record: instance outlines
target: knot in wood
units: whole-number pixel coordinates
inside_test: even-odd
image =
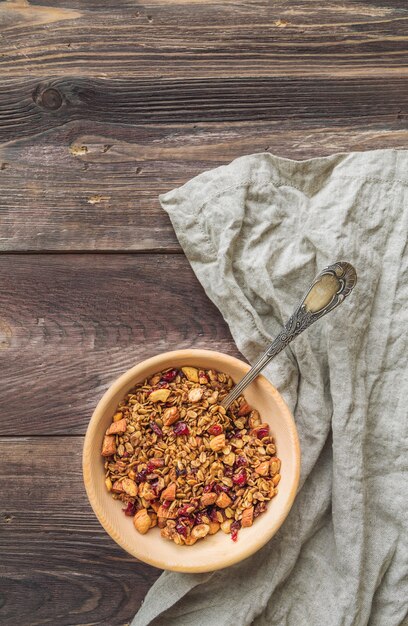
[[[50,110],[57,110],[62,106],[63,100],[62,96],[58,90],[54,88],[47,88],[40,93],[38,100],[38,104],[43,107]]]

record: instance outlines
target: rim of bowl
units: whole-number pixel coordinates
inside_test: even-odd
[[[300,447],[298,435],[293,415],[282,396],[269,380],[261,374],[256,378],[268,391],[279,405],[285,417],[294,451],[295,460],[294,477],[285,505],[281,513],[274,519],[268,532],[261,534],[258,540],[246,548],[241,549],[238,553],[231,552],[232,556],[224,559],[222,563],[215,566],[203,565],[180,566],[171,564],[154,557],[148,558],[138,552],[137,547],[128,543],[109,521],[100,507],[96,493],[92,483],[91,474],[92,457],[91,452],[91,443],[99,433],[99,420],[105,409],[105,406],[122,387],[131,382],[147,367],[159,366],[164,359],[170,359],[174,356],[183,356],[187,359],[211,356],[231,363],[239,367],[246,373],[252,366],[237,358],[221,352],[202,349],[184,349],[161,353],[140,362],[122,374],[109,386],[98,403],[92,415],[85,435],[82,459],[83,479],[87,495],[92,508],[98,520],[104,529],[121,548],[139,560],[158,568],[165,570],[194,573],[198,573],[214,571],[228,567],[247,558],[256,552],[268,542],[280,528],[287,516],[294,502],[300,478]]]

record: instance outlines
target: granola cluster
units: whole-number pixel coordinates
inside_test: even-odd
[[[124,514],[133,517],[134,526],[142,535],[158,524],[162,536],[180,545],[192,545],[199,539],[222,530],[236,540],[240,528],[251,526],[255,518],[266,510],[266,503],[276,495],[280,476],[280,461],[276,456],[276,448],[267,423],[261,423],[259,412],[251,408],[241,395],[227,411],[219,405],[234,384],[228,375],[212,370],[201,370],[191,366],[159,372],[135,387],[119,405],[103,440],[102,454],[105,458],[106,486],[115,499],[125,502]]]

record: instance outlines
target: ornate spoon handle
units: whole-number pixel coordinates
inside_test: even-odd
[[[346,262],[338,262],[327,267],[318,274],[301,302],[282,330],[272,343],[244,377],[232,390],[222,402],[222,407],[227,408],[259,374],[265,366],[295,338],[313,323],[331,311],[344,301],[356,284],[357,275],[353,266]]]

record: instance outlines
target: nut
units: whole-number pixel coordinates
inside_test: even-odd
[[[265,476],[268,475],[270,467],[270,465],[269,461],[265,461],[259,464],[257,468],[256,466],[255,472],[261,476]]]
[[[175,510],[172,510],[172,511],[168,508],[166,508],[161,505],[157,511],[157,514],[158,518],[165,518],[166,520],[171,519],[176,519],[177,515]]]
[[[170,483],[167,488],[162,491],[160,497],[161,501],[166,500],[172,501],[175,500],[176,496],[176,483]]]
[[[166,402],[172,390],[164,388],[160,389],[154,390],[149,396],[149,401],[152,402]]]
[[[118,480],[114,482],[112,486],[112,491],[116,492],[117,493],[123,493],[124,491],[122,483],[122,481]]]
[[[177,407],[173,406],[166,409],[163,413],[163,425],[165,426],[169,426],[176,422],[179,418],[180,415],[179,410]]]
[[[125,418],[121,419],[121,420],[113,422],[109,427],[106,432],[106,435],[122,434],[126,432],[127,426],[127,422]]]
[[[228,519],[221,523],[221,529],[224,533],[229,534],[231,529],[231,526],[234,520],[232,519]]]
[[[115,422],[119,421],[123,418],[123,414],[122,412],[118,412],[114,414],[113,418],[113,422]]]
[[[220,523],[211,521],[209,524],[209,535],[213,535],[217,533],[219,531],[220,527]]]
[[[134,497],[137,495],[138,489],[137,485],[134,481],[129,478],[124,478],[122,482],[123,490],[125,493],[132,497]]]
[[[232,452],[229,452],[231,453],[225,455],[223,459],[223,463],[229,466],[233,466],[235,462],[236,455]]]
[[[272,457],[270,460],[270,470],[272,475],[274,475],[278,473],[280,469],[281,464],[280,459],[279,459],[276,457]]]
[[[191,532],[191,536],[197,539],[205,537],[209,532],[210,528],[211,527],[207,524],[202,523],[204,524],[199,524],[193,528]]]
[[[279,482],[280,482],[281,476],[279,473],[275,475],[274,476],[272,480],[273,485],[276,487]]]
[[[237,415],[240,417],[243,416],[245,416],[251,413],[252,409],[246,402],[243,402],[240,407]]]
[[[189,546],[193,545],[197,542],[197,538],[191,535],[184,539],[185,545]]]
[[[245,509],[242,514],[241,525],[243,527],[248,527],[252,526],[253,522],[254,511],[254,507],[250,507],[246,509]]]
[[[151,521],[151,525],[150,528],[152,528],[156,526],[157,525],[157,521],[158,519],[156,514],[151,512],[149,512],[149,516]]]
[[[153,490],[151,486],[148,482],[144,482],[139,485],[139,496],[143,498],[148,501],[153,500],[155,500],[157,497],[156,493]]]
[[[216,493],[214,492],[209,492],[204,494],[203,494],[200,499],[200,503],[202,507],[205,507],[211,505],[215,503],[218,497]]]
[[[217,506],[224,509],[227,507],[229,507],[232,502],[232,500],[225,492],[221,492],[218,497],[216,501]]]
[[[199,402],[201,399],[203,395],[203,390],[201,387],[197,387],[190,390],[188,394],[188,398],[189,402],[194,403]]]
[[[225,438],[225,434],[221,434],[214,437],[210,440],[210,447],[213,451],[217,451],[221,450],[225,447],[225,443],[226,439]]]
[[[116,452],[116,447],[115,436],[111,435],[105,435],[103,440],[102,449],[102,453],[101,451],[102,456],[110,456],[115,454]]]
[[[198,371],[196,368],[186,366],[181,368],[183,373],[184,373],[188,380],[192,382],[199,382]]]
[[[140,509],[135,515],[133,519],[134,526],[139,533],[144,534],[150,529],[151,525],[151,520],[148,513],[146,509]]]
[[[249,416],[248,423],[249,428],[253,429],[260,425],[261,424],[261,420],[259,412],[256,410],[252,410]]]

